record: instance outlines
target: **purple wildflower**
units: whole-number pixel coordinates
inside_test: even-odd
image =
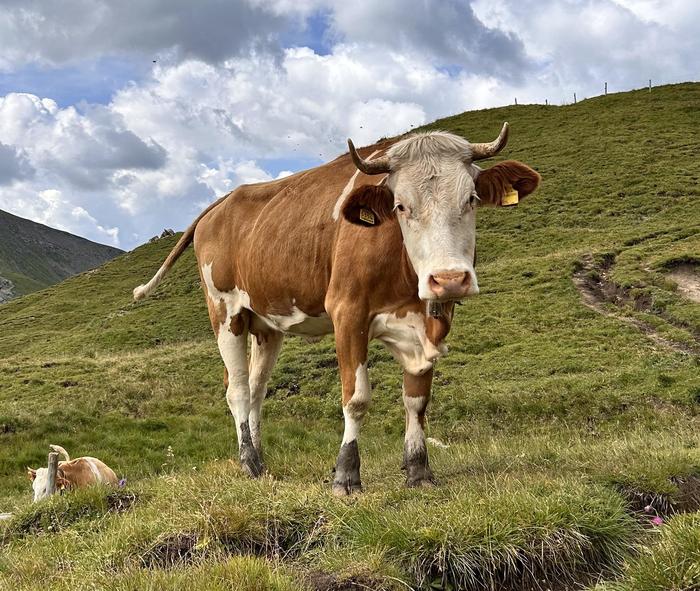
[[[126,478],[121,478],[123,479],[119,480],[118,485],[119,488],[123,488],[126,484],[127,480]]]
[[[663,524],[664,522],[663,518],[659,516],[656,516],[651,519],[651,523],[654,525],[658,526]]]

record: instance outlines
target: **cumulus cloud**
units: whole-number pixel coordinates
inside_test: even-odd
[[[654,85],[697,78],[696,65],[700,42],[691,29],[700,19],[700,3],[683,0],[673,0],[661,3],[654,0],[593,0],[583,3],[567,0],[475,0],[473,6],[478,17],[489,26],[518,35],[534,63],[538,64],[535,84],[525,85],[525,96],[534,98],[532,91],[539,85],[539,97],[548,96],[556,101],[571,100],[571,93],[577,91],[579,97],[599,94],[605,81],[609,82],[611,91],[642,87],[650,78]]]
[[[210,62],[216,62],[232,56],[258,51],[273,51],[278,47],[274,37],[291,24],[264,2],[249,2],[245,0],[199,0],[195,3],[188,0],[140,0],[136,2],[115,2],[107,0],[66,0],[57,3],[51,0],[5,0],[0,15],[0,36],[3,40],[3,51],[0,57],[0,68],[5,69],[35,61],[51,64],[60,64],[108,54],[139,54],[144,59],[163,57],[195,58]]]
[[[35,171],[29,161],[25,152],[12,145],[7,145],[0,142],[0,185],[8,185],[15,181],[29,178],[33,175]]]
[[[376,59],[384,59],[383,50],[397,53],[424,54],[434,66],[455,66],[466,70],[472,74],[497,77],[509,81],[521,80],[532,65],[527,61],[524,45],[515,33],[486,26],[475,14],[468,0],[442,0],[438,2],[395,0],[357,0],[353,2],[338,0],[333,2],[332,19],[334,32],[341,37],[366,46]]]
[[[3,45],[0,68],[21,69],[21,64],[61,64],[119,54],[122,59],[147,60],[149,73],[120,87],[101,105],[82,102],[61,106],[50,96],[14,92],[0,98],[0,208],[98,240],[132,248],[166,227],[185,228],[206,204],[242,183],[265,181],[331,159],[344,150],[347,136],[362,145],[463,110],[521,102],[560,102],[600,93],[606,80],[611,90],[642,86],[649,77],[657,83],[691,79],[700,41],[691,28],[700,18],[700,4],[691,1],[629,0],[448,0],[437,2],[388,0],[384,2],[327,0],[204,0],[196,5],[184,0],[150,0],[127,4],[96,0],[69,0],[59,8],[46,0],[7,0],[0,15],[0,35]]]

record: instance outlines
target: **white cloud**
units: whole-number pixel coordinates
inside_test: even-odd
[[[29,178],[33,175],[35,171],[23,149],[0,142],[0,185],[7,185],[19,180]]]
[[[9,70],[25,63],[60,64],[76,62],[105,55],[132,55],[144,59],[161,59],[196,58],[214,63],[235,55],[247,54],[251,51],[279,51],[275,38],[291,24],[288,18],[283,18],[266,2],[249,2],[245,0],[197,0],[196,4],[188,0],[140,0],[136,2],[116,2],[108,0],[21,0],[5,0],[0,15],[0,37],[3,41],[3,50],[0,56],[0,70]],[[284,14],[289,15],[289,7]]]
[[[687,0],[658,3],[653,0],[590,0],[584,3],[570,0],[476,0],[473,5],[477,15],[486,24],[518,35],[532,61],[538,64],[536,80],[524,85],[528,97],[534,96],[532,92],[539,85],[539,97],[549,96],[550,102],[570,101],[574,91],[581,97],[599,94],[607,81],[611,91],[643,87],[650,78],[655,85],[697,78],[697,56],[700,49],[700,38],[689,29],[700,20],[700,3]]]
[[[606,80],[612,90],[642,86],[649,77],[657,83],[695,78],[700,41],[692,29],[700,18],[700,4],[688,1],[632,0],[447,0],[441,3],[357,0],[350,4],[336,0],[236,0],[219,14],[220,1],[204,0],[189,23],[185,0],[145,0],[133,14],[121,5],[100,0],[69,0],[61,10],[42,0],[14,1],[0,16],[0,30],[4,51],[0,67],[15,67],[19,63],[57,63],[112,54],[145,56],[158,50],[159,58],[147,79],[125,85],[107,105],[60,106],[52,99],[17,92],[0,98],[0,207],[85,236],[131,248],[166,227],[185,228],[207,202],[241,184],[273,179],[266,163],[277,159],[285,169],[276,178],[291,174],[292,162],[327,161],[346,149],[347,136],[363,145],[440,117],[472,109],[521,102],[559,102],[600,93]],[[281,46],[284,35],[303,27],[303,17],[322,11],[330,28],[323,33],[331,51],[324,55],[295,44],[293,35]],[[229,26],[233,16],[241,16],[234,26],[249,27],[239,38]]]

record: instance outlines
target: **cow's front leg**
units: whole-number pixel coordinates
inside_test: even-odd
[[[342,399],[345,429],[340,450],[337,458],[332,488],[334,495],[343,496],[362,491],[360,475],[360,459],[357,439],[361,423],[369,405],[371,392],[367,368],[368,326],[353,324],[352,319],[358,317],[357,310],[350,310],[346,315],[338,316],[334,321],[336,336],[336,347],[342,385]]]
[[[406,471],[406,487],[430,486],[434,481],[432,472],[429,466],[424,430],[426,408],[429,402],[433,373],[432,369],[420,376],[411,375],[404,370],[403,385],[403,398],[406,415],[406,426],[403,464]]]
[[[251,406],[247,352],[247,319],[241,314],[237,314],[228,319],[220,328],[217,339],[220,352],[226,367],[227,381],[226,399],[234,419],[238,438],[239,456],[242,468],[252,477],[257,477],[262,474],[263,468],[259,453],[254,447],[251,435],[249,420]]]

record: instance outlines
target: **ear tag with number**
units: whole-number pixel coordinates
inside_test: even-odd
[[[505,194],[502,198],[501,203],[502,206],[513,206],[518,204],[519,198],[518,191],[511,187]]]
[[[367,209],[361,208],[359,214],[359,219],[363,222],[369,225],[375,225],[375,216],[372,211]]]

